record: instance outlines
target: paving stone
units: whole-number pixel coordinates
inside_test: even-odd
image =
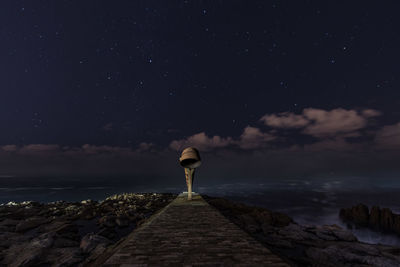
[[[199,195],[194,195],[192,201],[188,201],[182,193],[160,212],[152,217],[149,221],[137,229],[123,242],[116,248],[114,253],[105,261],[104,266],[290,266],[284,261],[223,216],[219,211],[212,207]]]

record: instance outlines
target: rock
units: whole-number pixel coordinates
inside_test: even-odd
[[[339,244],[331,245],[327,247],[323,248],[310,248],[306,250],[306,254],[312,259],[313,265],[320,266],[389,266],[399,266],[399,261],[393,258],[388,257],[384,257],[380,252],[374,245],[364,244],[359,243],[355,242],[347,245],[343,244]]]
[[[47,222],[48,221],[46,218],[40,217],[35,217],[19,222],[16,226],[15,232],[24,232],[31,229],[39,226]]]
[[[336,225],[333,225],[336,227],[331,228],[332,233],[340,240],[342,241],[346,241],[351,242],[358,241],[358,240],[354,234],[350,231],[343,229],[340,227]]]
[[[0,226],[15,226],[20,222],[19,220],[15,220],[6,218],[6,219],[0,222]]]
[[[97,234],[105,237],[111,240],[115,238],[116,234],[116,231],[112,228],[104,228],[100,230]]]
[[[106,215],[99,219],[99,223],[103,226],[110,228],[112,228],[116,226],[115,220],[116,222],[116,216],[110,215]]]
[[[53,247],[58,248],[75,247],[77,247],[81,244],[78,241],[71,239],[63,237],[58,237],[60,238],[56,238],[54,242]]]
[[[387,208],[383,208],[381,211],[380,222],[380,227],[383,229],[388,230],[392,230],[394,222],[393,214],[391,210]]]
[[[40,261],[44,254],[46,250],[46,249],[38,247],[30,248],[29,247],[18,253],[18,257],[16,257],[14,261],[9,265],[12,266],[32,266],[36,265]]]
[[[279,227],[283,227],[289,225],[289,224],[294,222],[293,219],[285,214],[277,212],[273,212],[272,214],[273,220],[273,225]]]
[[[53,244],[54,240],[54,234],[46,233],[34,239],[30,242],[19,244],[15,244],[8,249],[3,262],[9,266],[28,266],[39,265],[40,260],[41,261],[49,247]]]
[[[400,215],[394,215],[393,231],[399,235],[400,235]]]
[[[52,256],[48,257],[47,260],[52,263],[52,266],[62,267],[71,266],[78,266],[79,263],[83,262],[85,257],[84,256],[81,252],[81,250],[77,247],[74,248],[70,247],[72,248],[68,248],[56,249],[54,250],[56,257]]]
[[[253,217],[248,214],[243,214],[239,216],[240,222],[244,229],[245,228],[248,232],[252,233],[255,233],[261,231],[261,227],[258,223]]]
[[[351,222],[359,226],[363,225],[364,226],[368,224],[369,218],[369,214],[368,207],[362,204],[357,205],[350,208],[345,208],[340,210],[340,216],[342,220]]]
[[[347,223],[351,222],[358,226],[362,226],[371,228],[377,230],[381,230],[387,232],[393,232],[400,235],[400,215],[396,214],[393,214],[391,210],[387,208],[380,209],[379,207],[375,206],[371,208],[370,214],[366,214],[368,208],[364,205],[360,204],[350,209],[341,209],[340,214],[340,218]]]
[[[117,217],[115,221],[118,226],[121,227],[125,227],[129,226],[129,221],[128,217],[124,216],[121,216]]]
[[[102,244],[106,246],[112,243],[111,242],[109,239],[108,239],[102,236],[91,233],[89,233],[82,238],[80,245],[81,250],[85,253],[89,253],[90,252],[94,249],[100,244]]]
[[[280,239],[290,240],[297,241],[315,240],[319,240],[318,239],[314,232],[308,231],[305,230],[307,229],[297,224],[292,224],[287,225],[288,226],[278,230],[277,232],[279,233]]]
[[[371,209],[370,215],[369,218],[369,225],[373,227],[374,228],[379,228],[380,222],[380,208],[376,206],[373,206]]]
[[[54,238],[55,234],[54,232],[49,232],[51,233],[47,233],[43,234],[36,238],[31,241],[31,246],[44,248],[48,248],[52,246],[54,242]]]
[[[367,206],[362,204],[358,204],[358,205],[352,208],[352,213],[353,219],[355,224],[362,226],[367,226],[369,222],[369,210]]]
[[[88,200],[73,203],[64,201],[59,201],[43,204],[35,202],[12,203],[8,205],[0,204],[0,266],[82,266],[93,261],[107,249],[111,242],[116,242],[129,233],[131,229],[123,228],[130,225],[130,219],[133,219],[132,224],[139,220],[144,221],[145,217],[142,212],[146,210],[146,215],[150,216],[153,211],[166,205],[176,197],[172,194],[130,194],[115,195],[108,199],[100,202]],[[97,222],[101,225],[96,225],[97,221],[93,218],[101,214],[101,219]],[[147,210],[143,207],[150,202],[151,210]],[[98,231],[97,234],[84,235],[89,232]]]
[[[150,201],[144,206],[144,208],[149,209],[152,207],[153,203],[154,202]]]
[[[84,204],[90,204],[94,202],[90,199],[88,199],[86,200],[81,201],[81,205],[82,204],[86,205]]]
[[[96,215],[96,211],[94,207],[95,206],[90,205],[86,205],[82,210],[78,212],[78,214],[79,218],[87,220],[93,219]]]

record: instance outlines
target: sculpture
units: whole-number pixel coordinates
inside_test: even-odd
[[[201,165],[201,161],[200,157],[199,152],[196,148],[192,147],[187,147],[189,148],[184,149],[179,160],[180,161],[180,165],[185,168],[185,172],[186,180],[188,191],[188,200],[192,200],[192,188],[195,170],[195,168],[199,167]]]

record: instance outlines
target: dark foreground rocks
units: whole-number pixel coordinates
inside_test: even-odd
[[[400,235],[400,214],[394,214],[390,209],[386,208],[381,208],[376,206],[372,207],[370,211],[366,205],[362,204],[359,204],[350,208],[342,208],[339,215],[342,220],[347,223],[349,228],[356,227],[367,227],[371,229],[384,232],[393,233]]]
[[[275,253],[289,262],[294,266],[400,266],[400,248],[388,246],[367,244],[359,242],[351,232],[336,225],[310,226],[305,226],[295,223],[291,218],[284,214],[257,207],[252,207],[220,198],[213,198],[204,196],[204,199],[217,209],[229,219],[262,243]],[[364,211],[358,208],[356,212],[361,214],[360,219],[364,223]]]
[[[129,193],[112,196],[100,202],[88,200],[74,203],[62,201],[44,204],[35,202],[11,203],[0,205],[0,266],[83,266],[89,264],[110,247],[132,231],[136,227],[141,224],[150,216],[173,200],[177,196],[172,194],[135,194]]]

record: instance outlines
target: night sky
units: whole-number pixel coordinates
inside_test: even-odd
[[[181,149],[192,144],[198,148],[205,161],[198,174],[212,180],[253,180],[284,176],[299,177],[337,173],[354,174],[399,173],[400,143],[400,4],[395,1],[138,1],[4,1],[0,9],[0,177],[19,176],[131,175],[137,177],[158,177],[183,176],[183,171],[176,162]]]

